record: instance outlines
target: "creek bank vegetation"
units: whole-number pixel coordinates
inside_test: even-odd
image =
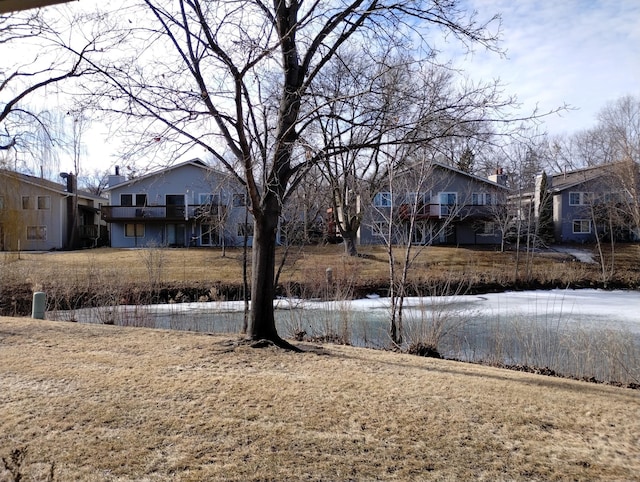
[[[30,314],[33,291],[47,291],[48,310],[67,310],[101,306],[242,300],[244,295],[242,280],[242,251],[228,247],[224,256],[219,248],[182,250],[157,247],[137,250],[99,249],[70,252],[28,253],[0,253],[0,316],[22,316]],[[537,252],[525,277],[515,273],[513,263],[516,252],[498,252],[485,248],[428,247],[422,249],[414,261],[406,285],[406,296],[424,296],[460,294],[474,294],[532,289],[577,288],[636,289],[640,283],[640,273],[636,261],[637,245],[619,245],[617,250],[614,275],[604,284],[600,278],[598,265],[579,262],[569,254],[547,250]],[[279,297],[291,296],[304,299],[359,299],[371,294],[385,296],[389,293],[388,262],[384,246],[361,248],[362,254],[357,257],[344,256],[340,245],[306,246],[284,260],[277,291]],[[331,286],[327,286],[326,269],[332,270]],[[214,274],[207,268],[211,263],[217,267]]]
[[[408,306],[402,329],[403,343],[391,343],[383,313],[356,314],[350,308],[351,300],[388,294],[386,247],[369,247],[364,255],[357,257],[344,256],[341,245],[306,247],[284,263],[278,288],[281,298],[277,303],[279,329],[287,339],[307,342],[355,345],[487,364],[632,387],[640,382],[640,347],[633,336],[606,329],[569,328],[563,315],[547,315],[540,326],[518,317],[498,317],[494,320],[478,321],[438,300],[440,296],[484,293],[518,289],[584,287],[600,287],[598,265],[574,261],[566,254],[547,251],[537,253],[529,269],[530,279],[514,278],[512,262],[515,253],[476,249],[429,247],[418,253],[404,295],[424,298],[418,306]],[[180,308],[181,303],[242,300],[244,294],[241,273],[240,251],[227,250],[225,257],[216,249],[183,250],[155,248],[135,250],[98,249],[79,252],[24,253],[12,260],[5,256],[2,274],[2,310],[5,315],[29,315],[33,290],[44,290],[48,296],[48,311],[57,319],[77,321],[85,318],[80,310],[93,307],[97,309],[91,320],[96,323],[195,331],[239,333],[242,327],[233,315],[225,313],[201,317]],[[619,246],[616,262],[621,288],[635,287],[638,277],[634,262],[636,245]],[[331,307],[320,311],[300,309],[301,300],[326,300]],[[209,279],[199,271],[208,263],[218,264],[217,279]],[[165,304],[161,322],[142,305]],[[326,266],[333,266],[331,284],[327,283]],[[486,323],[478,334],[477,323]]]

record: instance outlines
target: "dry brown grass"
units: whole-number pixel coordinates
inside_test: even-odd
[[[203,249],[172,249],[160,248],[136,250],[101,248],[100,249],[69,252],[21,253],[19,259],[17,253],[1,253],[0,263],[6,276],[18,282],[28,280],[34,284],[57,280],[76,284],[91,283],[97,280],[115,280],[120,283],[177,282],[209,282],[240,283],[242,270],[242,249],[227,249],[227,256],[223,257],[219,248]],[[389,270],[384,247],[361,247],[362,257],[352,258],[345,256],[341,245],[314,246],[292,251],[284,269],[280,282],[324,282],[326,268],[333,268],[335,280],[347,283],[369,280],[374,282],[387,279]],[[513,283],[515,272],[515,254],[511,252],[502,253],[489,250],[447,247],[428,247],[420,250],[410,275],[412,280],[418,282],[439,277],[460,276],[470,282]],[[568,256],[555,253],[540,253],[533,258],[532,277],[541,281],[558,280],[569,282],[587,278],[599,279],[598,265],[586,265],[582,263],[570,263]],[[637,248],[633,246],[620,246],[617,253],[618,265],[624,269],[630,267],[637,269]],[[524,271],[524,261],[520,261],[520,277]]]
[[[0,317],[0,480],[102,480],[505,480],[638,480],[640,469],[640,394],[636,391],[458,363],[348,347],[302,345],[308,352],[301,354],[229,345],[224,338],[201,334]]]

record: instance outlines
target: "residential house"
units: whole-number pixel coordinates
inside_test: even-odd
[[[238,246],[243,244],[246,234],[248,243],[252,243],[253,227],[253,218],[248,215],[246,191],[243,185],[229,173],[213,169],[200,159],[194,159],[135,178],[127,180],[116,167],[116,173],[109,177],[107,191],[110,203],[102,208],[102,217],[110,225],[111,247],[137,247],[160,246],[182,247],[187,246]]]
[[[587,243],[596,241],[596,234],[604,238],[613,237],[618,240],[625,241],[637,239],[638,227],[639,196],[640,191],[638,167],[634,162],[619,162],[547,175],[547,193],[541,192],[543,188],[541,181],[542,175],[537,176],[534,196],[535,216],[539,215],[542,203],[546,201],[552,206],[553,218],[553,233],[556,243]]]
[[[100,221],[99,211],[105,199],[87,192],[77,190],[76,175],[61,173],[67,183],[61,184],[44,179],[7,170],[0,170],[0,250],[39,250],[72,249],[97,246],[102,236],[106,240],[106,225]]]
[[[496,219],[504,205],[508,189],[506,185],[506,175],[500,170],[488,178],[482,178],[441,163],[431,163],[426,169],[418,166],[396,174],[393,179],[384,189],[376,193],[370,206],[362,206],[363,219],[359,234],[359,244],[380,244],[390,239],[392,243],[437,244],[499,244],[503,237]]]

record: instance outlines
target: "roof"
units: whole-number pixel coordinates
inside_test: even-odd
[[[510,188],[504,185],[497,182],[492,181],[491,179],[466,172],[452,166],[436,161],[432,161],[431,165],[438,168],[451,171],[453,172],[469,178],[477,182],[481,182],[489,184],[495,187],[510,191]],[[411,172],[412,168],[410,167],[405,168],[405,172]],[[418,163],[413,165],[419,165]]]
[[[556,192],[577,186],[583,183],[611,173],[614,167],[621,163],[611,163],[579,169],[575,170],[552,174],[547,177],[551,180],[550,185],[550,190]]]
[[[179,163],[165,168],[150,172],[141,176],[126,181],[120,182],[112,186],[107,187],[104,191],[111,191],[111,190],[133,185],[143,180],[178,169],[187,165],[192,165],[206,170],[212,173],[219,173],[223,175],[228,175],[228,173],[217,170],[211,167],[204,161],[198,158],[196,158],[191,160]]]
[[[0,169],[0,176],[4,176],[15,179],[19,182],[35,186],[63,195],[69,194],[66,188],[66,184],[57,183],[46,179],[21,173],[4,169]],[[78,196],[89,199],[98,200],[105,200],[106,198],[101,197],[87,191],[79,190],[77,192]]]
[[[13,11],[17,11],[30,9],[53,5],[56,4],[67,3],[73,0],[0,0],[0,14],[4,14]]]

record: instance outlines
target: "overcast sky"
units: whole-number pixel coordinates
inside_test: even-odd
[[[507,56],[502,57],[492,52],[476,51],[471,58],[451,45],[441,44],[443,60],[449,57],[472,78],[490,80],[499,78],[505,86],[505,94],[515,95],[523,105],[520,113],[524,115],[538,106],[540,111],[548,111],[566,104],[577,109],[547,118],[544,128],[551,134],[569,134],[595,125],[597,112],[608,103],[628,94],[640,97],[640,0],[463,0],[483,18],[499,12],[502,16],[502,46]],[[100,156],[100,164],[106,167],[116,161],[104,157],[104,147],[89,149],[89,157]]]

